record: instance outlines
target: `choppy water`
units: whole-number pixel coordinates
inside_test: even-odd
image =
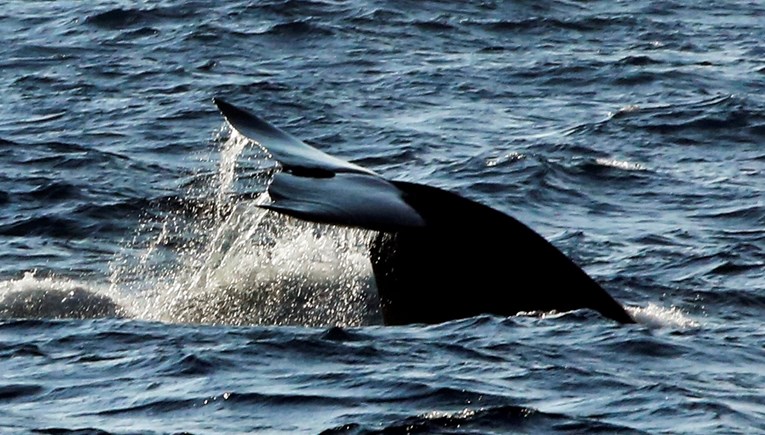
[[[765,433],[765,86],[765,5],[759,1],[586,2],[244,1],[75,2],[9,0],[0,10],[0,267],[0,430],[4,433],[251,433],[255,432],[352,433],[507,433],[592,432]],[[382,327],[364,246],[370,234],[313,226],[262,213],[255,205],[271,164],[250,145],[228,132],[210,101],[215,95],[245,106],[320,148],[394,178],[437,185],[505,211],[536,229],[579,263],[642,322],[622,327],[588,312],[510,318],[480,317],[431,326]]]

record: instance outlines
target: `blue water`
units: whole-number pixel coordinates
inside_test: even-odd
[[[765,433],[765,5],[758,1],[505,2],[335,1],[98,1],[8,1],[0,10],[0,353],[0,432],[5,433],[556,433]],[[623,327],[587,311],[501,318],[485,316],[430,326],[382,327],[365,246],[371,234],[306,224],[265,213],[255,206],[273,164],[256,148],[228,130],[210,100],[216,95],[244,106],[319,148],[393,178],[439,186],[509,213],[547,237],[628,307],[640,323]]]

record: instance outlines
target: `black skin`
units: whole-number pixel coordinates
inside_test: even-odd
[[[370,246],[371,260],[380,298],[384,323],[388,325],[419,323],[431,324],[483,314],[510,316],[522,312],[567,311],[588,308],[620,323],[635,323],[624,308],[572,261],[541,236],[518,221],[498,211],[437,188],[405,182],[392,182],[405,193],[404,199],[426,219],[426,227],[378,234]]]

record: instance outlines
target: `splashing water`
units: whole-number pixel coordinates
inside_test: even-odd
[[[193,215],[171,213],[157,222],[147,222],[144,231],[159,227],[155,236],[142,248],[128,249],[133,253],[113,264],[112,287],[125,295],[125,311],[138,318],[171,322],[247,325],[256,324],[296,324],[313,326],[328,325],[353,326],[380,322],[379,307],[367,253],[370,233],[301,222],[263,210],[257,206],[269,201],[264,191],[270,176],[268,161],[256,145],[233,130],[221,147],[218,176],[214,178],[215,204],[196,209]]]

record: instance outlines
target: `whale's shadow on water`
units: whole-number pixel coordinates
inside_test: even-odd
[[[620,323],[634,323],[633,319],[618,302],[571,260],[541,236],[517,220],[494,209],[438,188],[414,183],[389,180],[370,170],[323,153],[247,111],[219,99],[213,99],[216,105],[233,129],[267,151],[282,166],[267,189],[272,202],[260,205],[266,209],[307,221],[377,231],[369,249],[384,324],[436,323],[483,314],[507,316],[530,312],[561,312],[588,308]]]

